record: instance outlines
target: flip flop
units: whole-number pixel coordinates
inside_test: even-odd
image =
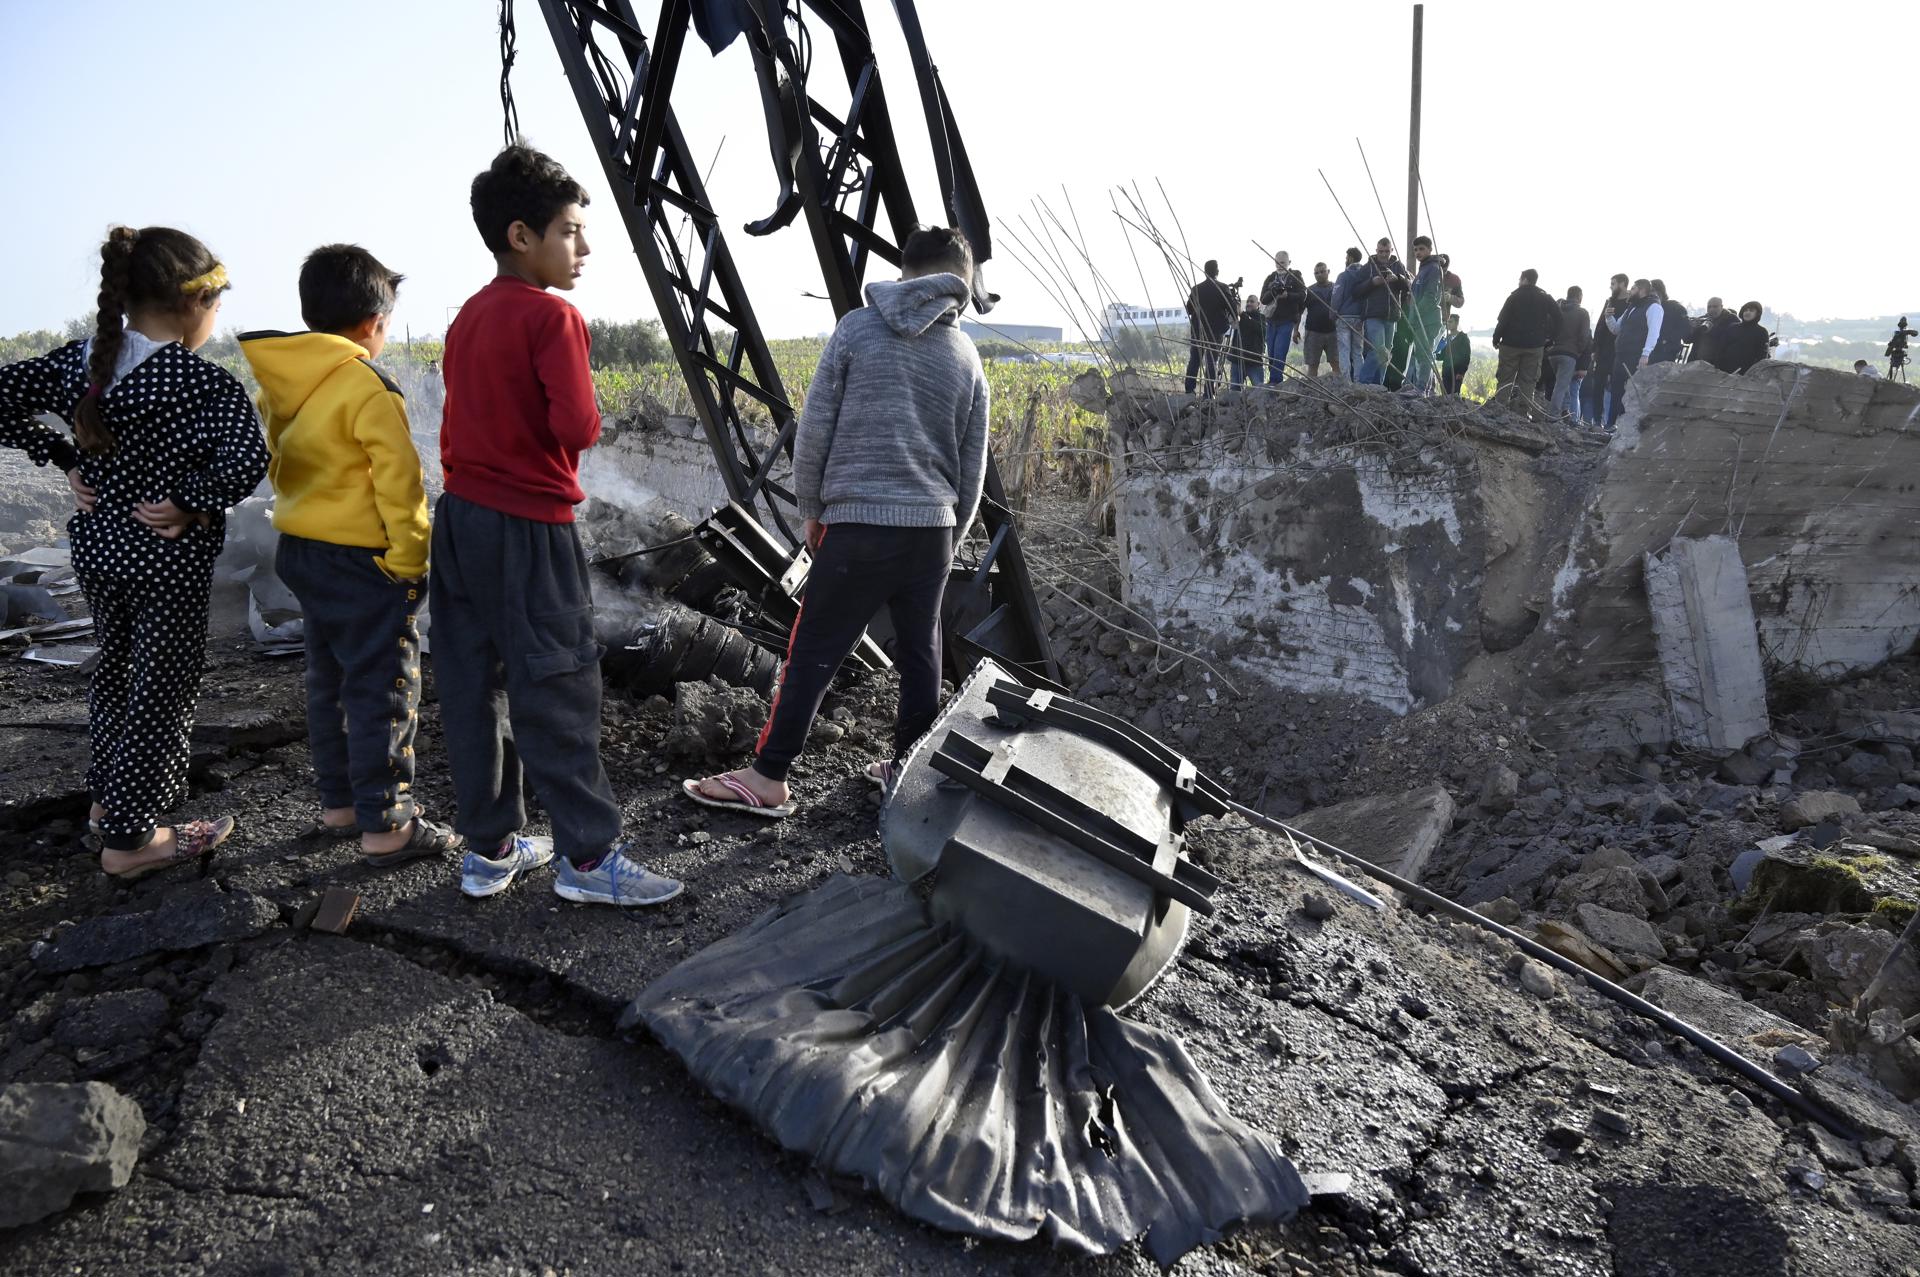
[[[329,825],[320,820],[315,820],[300,836],[306,839],[324,839],[340,841],[359,836],[359,829],[357,823],[341,826]]]
[[[207,858],[232,832],[236,824],[232,816],[224,816],[214,820],[197,820],[175,827],[175,849],[166,857],[120,873],[102,870],[110,877],[122,881],[135,881],[162,870]]]
[[[795,810],[793,802],[774,805],[765,804],[744,785],[724,773],[711,778],[728,788],[737,797],[730,799],[716,799],[697,791],[701,779],[689,779],[682,782],[683,793],[693,801],[707,807],[724,810],[735,810],[772,820],[783,819]]]

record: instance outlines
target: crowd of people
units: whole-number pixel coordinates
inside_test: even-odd
[[[307,256],[297,280],[305,331],[244,333],[240,344],[262,388],[258,409],[231,373],[200,357],[230,283],[226,266],[196,237],[168,227],[114,227],[104,245],[95,334],[42,356],[0,367],[0,443],[65,471],[76,503],[68,536],[101,651],[89,689],[90,825],[104,873],[123,880],[204,859],[236,833],[232,816],[165,822],[188,797],[189,742],[204,659],[214,561],[224,545],[225,513],[267,478],[275,496],[276,570],[301,603],[305,619],[307,724],[317,800],[312,837],[358,840],[363,860],[378,869],[461,851],[460,890],[484,898],[551,862],[555,894],[579,902],[638,907],[673,899],[682,884],[645,867],[643,839],[623,835],[623,815],[600,758],[601,680],[589,564],[574,522],[581,454],[601,437],[585,320],[563,297],[584,270],[586,191],[549,157],[516,143],[472,181],[470,207],[494,277],[463,305],[445,336],[441,495],[431,513],[401,391],[376,368],[402,278],[359,245],[327,245]],[[971,295],[973,250],[958,230],[918,227],[903,244],[901,279],[868,284],[865,307],[845,315],[826,346],[795,432],[793,488],[814,560],[773,705],[749,767],[683,782],[688,800],[777,820],[795,810],[786,782],[833,675],[879,608],[890,610],[901,693],[892,754],[867,768],[873,783],[890,785],[895,763],[934,720],[941,688],[940,606],[955,547],[979,508],[987,463],[988,381],[957,320]],[[457,806],[450,825],[429,820],[413,790],[421,682],[418,613],[429,598],[445,760]],[[551,819],[551,835],[528,835],[523,776]]]
[[[1214,394],[1222,358],[1233,386],[1266,384],[1286,377],[1289,352],[1300,343],[1307,377],[1333,376],[1417,394],[1460,394],[1473,348],[1456,312],[1465,306],[1465,292],[1447,254],[1437,253],[1429,236],[1413,239],[1411,268],[1401,262],[1390,239],[1381,238],[1370,257],[1351,247],[1337,276],[1324,261],[1315,263],[1311,285],[1282,250],[1257,291],[1240,298],[1241,285],[1221,282],[1218,262],[1210,259],[1188,297],[1189,353],[1185,377],[1186,393]],[[1639,367],[1685,359],[1707,362],[1725,372],[1741,373],[1767,357],[1778,340],[1760,324],[1765,309],[1755,300],[1732,312],[1715,296],[1697,318],[1670,296],[1663,280],[1614,275],[1597,319],[1587,311],[1582,288],[1572,285],[1558,301],[1539,286],[1537,271],[1527,269],[1500,308],[1490,340],[1497,353],[1495,399],[1534,417],[1572,420],[1610,428],[1619,416],[1627,381]]]

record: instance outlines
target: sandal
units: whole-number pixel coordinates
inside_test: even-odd
[[[359,832],[357,822],[341,826],[330,825],[321,820],[316,820],[298,836],[305,839],[321,839],[341,841],[358,836]]]
[[[864,775],[869,782],[880,788],[883,792],[891,788],[895,777],[895,763],[891,758],[870,763],[864,770]]]
[[[102,870],[111,878],[131,882],[168,868],[208,857],[234,830],[237,821],[231,816],[224,816],[214,820],[194,820],[174,828],[175,848],[168,856],[121,872]]]
[[[462,848],[466,842],[464,836],[454,833],[449,827],[437,824],[417,815],[412,819],[412,830],[406,843],[390,851],[363,853],[362,863],[375,868],[390,868],[413,860],[439,856]]]
[[[724,810],[734,810],[773,820],[782,819],[792,814],[796,806],[790,801],[776,805],[768,804],[756,796],[747,787],[725,773],[710,778],[727,787],[736,797],[729,799],[716,799],[700,792],[701,779],[689,779],[682,782],[683,793],[693,801],[707,807]]]

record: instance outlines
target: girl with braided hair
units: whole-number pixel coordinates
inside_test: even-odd
[[[228,280],[224,265],[196,238],[168,227],[113,227],[104,245],[96,333],[44,356],[0,367],[0,445],[22,449],[38,464],[56,463],[67,475],[78,507],[68,524],[73,566],[91,610],[100,656],[89,688],[91,830],[102,839],[101,868],[114,877],[131,878],[206,856],[233,831],[231,817],[161,827],[158,817],[184,801],[193,713],[204,653],[213,562],[224,544],[224,511],[252,493],[266,472],[268,457],[255,411],[235,377],[192,353],[210,338]],[[45,412],[72,423],[72,438],[33,419]]]

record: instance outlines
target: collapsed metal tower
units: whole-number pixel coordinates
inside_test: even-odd
[[[898,265],[901,245],[917,221],[861,0],[664,0],[652,39],[647,38],[629,0],[540,0],[540,4],[719,469],[729,500],[698,526],[699,539],[779,621],[792,619],[811,558],[797,534],[793,494],[770,476],[781,455],[791,457],[796,416],[671,101],[690,25],[715,54],[742,37],[752,53],[779,190],[774,211],[744,228],[749,235],[770,235],[804,216],[836,319],[862,305],[861,288],[873,259]],[[956,563],[943,618],[950,660],[959,674],[989,655],[1037,686],[1058,687],[1059,676],[997,469],[990,457],[981,514],[989,543],[977,563]],[[946,217],[967,235],[981,264],[992,255],[989,221],[939,75],[929,56],[912,0],[894,0],[918,86]],[[818,98],[813,23],[825,27],[844,74],[850,103],[837,113]],[[773,443],[757,448],[744,411],[757,403],[774,425]],[[973,305],[984,313],[996,299],[976,270]],[[767,532],[753,513],[758,503],[785,541]],[[503,0],[502,36],[511,32],[512,0]]]

